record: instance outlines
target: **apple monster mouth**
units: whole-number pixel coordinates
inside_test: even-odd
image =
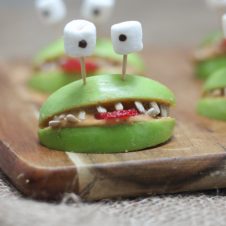
[[[61,128],[82,127],[86,127],[98,125],[102,126],[112,124],[129,123],[147,121],[155,119],[161,119],[164,117],[169,117],[169,109],[175,102],[173,94],[164,86],[152,80],[142,77],[131,75],[127,75],[126,81],[122,80],[120,75],[101,75],[89,77],[87,85],[83,85],[82,81],[78,81],[64,87],[48,98],[45,104],[42,106],[39,125],[41,129],[50,127],[51,128]]]
[[[201,115],[213,119],[226,121],[226,69],[219,69],[209,77],[205,83],[204,83],[202,96],[197,105],[197,112]]]
[[[41,144],[52,149],[75,152],[110,153],[140,150],[149,147],[151,147],[169,140],[172,135],[175,124],[175,119],[169,115],[169,110],[175,103],[175,96],[167,87],[153,80],[140,76],[126,74],[126,80],[122,80],[121,75],[117,74],[113,75],[107,74],[89,77],[85,86],[81,79],[61,88],[49,97],[40,109],[39,128],[39,136]]]
[[[219,97],[226,98],[226,87],[222,87],[224,88],[216,88],[209,91],[206,91],[203,95],[203,97]]]
[[[224,69],[220,69],[222,70],[218,70],[210,76],[210,77],[204,84],[202,96],[202,98],[215,98],[222,99],[226,98],[226,70]]]
[[[55,115],[47,120],[43,125],[43,127],[60,128],[86,127],[91,126],[103,126],[111,124],[128,123],[138,122],[164,118],[165,117],[169,117],[169,105],[151,100],[147,101],[135,100],[134,101],[122,100],[122,101],[107,103],[99,105],[88,106],[81,109],[72,109]]]

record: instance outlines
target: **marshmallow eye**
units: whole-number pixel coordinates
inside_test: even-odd
[[[129,22],[125,22],[113,25],[111,29],[111,36],[114,49],[116,53],[125,55],[133,52],[137,52],[143,49],[142,32],[142,27],[140,23],[136,21],[127,21]]]
[[[94,24],[90,22],[83,20],[73,20],[65,26],[64,33],[64,43],[65,51],[69,57],[84,57],[92,55],[96,46],[96,28]]]
[[[83,17],[94,22],[101,23],[101,22],[105,22],[111,16],[113,9],[115,1],[116,0],[83,0],[83,3],[81,12]]]
[[[60,22],[65,17],[66,13],[66,8],[63,1],[61,0],[36,0],[36,8],[39,16],[42,21],[47,24],[52,24]]]

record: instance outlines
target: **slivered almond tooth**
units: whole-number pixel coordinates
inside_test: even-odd
[[[85,120],[86,118],[86,112],[84,111],[80,111],[82,112],[79,112],[78,116],[79,120]]]
[[[153,109],[154,108],[158,116],[159,112],[160,114],[160,109],[157,103],[155,102],[151,102],[150,105]]]
[[[121,102],[115,104],[115,109],[118,111],[125,109],[124,108]]]
[[[59,127],[61,124],[61,122],[56,120],[53,120],[49,122],[49,126],[55,128],[55,127]]]
[[[64,120],[66,116],[67,115],[63,114],[59,116],[59,120]]]
[[[169,112],[167,111],[169,110],[167,106],[161,105],[160,104],[161,116],[164,117],[168,117]]]
[[[106,113],[107,112],[106,108],[102,107],[103,106],[98,106],[97,109],[98,113]]]
[[[158,115],[158,113],[155,108],[150,108],[147,112],[146,110],[146,114],[150,116],[154,117]]]
[[[137,109],[140,113],[145,113],[146,111],[142,103],[138,101],[136,101],[134,102]]]
[[[73,115],[71,114],[69,114],[66,116],[66,120],[69,122],[73,122],[73,123],[81,121]]]

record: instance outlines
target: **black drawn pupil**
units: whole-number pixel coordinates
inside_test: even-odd
[[[122,33],[119,37],[119,40],[123,42],[127,40],[127,36],[123,34]]]
[[[95,9],[94,8],[93,13],[95,16],[99,16],[100,12],[100,10],[99,9]]]
[[[49,17],[50,13],[48,10],[43,10],[43,14],[45,17]]]
[[[82,48],[86,48],[87,46],[87,42],[85,40],[81,40],[79,43],[79,47]]]

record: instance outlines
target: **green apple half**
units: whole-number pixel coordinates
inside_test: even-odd
[[[133,102],[138,101],[142,102],[144,106],[148,107],[151,101],[157,103],[161,107],[169,107],[175,104],[175,98],[172,92],[165,86],[155,81],[144,77],[132,75],[127,75],[126,80],[122,80],[121,75],[98,75],[87,78],[87,84],[84,86],[81,80],[76,81],[58,90],[50,96],[41,108],[40,112],[39,127],[39,137],[41,144],[51,149],[73,152],[88,153],[111,153],[135,151],[158,145],[165,142],[171,138],[175,124],[175,119],[168,116],[162,116],[161,112],[155,117],[143,114],[126,119],[114,120],[97,120],[94,116],[97,111],[97,106],[102,106],[111,111],[113,111],[115,104],[121,102],[125,109],[130,109],[135,107]],[[81,122],[69,125],[64,125],[54,128],[49,126],[49,122],[59,116],[71,114],[77,115],[82,111],[87,113],[87,118]]]
[[[211,75],[218,70],[224,68],[226,64],[226,55],[222,54],[224,55],[219,55],[204,59],[200,61],[197,61],[196,64],[195,72],[198,78],[204,80],[205,80]],[[213,33],[203,41],[202,45],[199,47],[201,50],[205,48],[208,48],[215,45],[223,40],[223,36],[222,32],[217,32]]]
[[[41,51],[36,57],[34,61],[34,65],[35,71],[28,83],[30,87],[38,91],[45,93],[51,93],[55,91],[65,85],[73,81],[80,79],[80,74],[69,75],[60,69],[57,65],[57,61],[65,55],[64,49],[63,38],[53,43],[47,48]],[[94,74],[111,73],[119,73],[119,70],[121,70],[122,61],[122,57],[114,52],[112,44],[109,40],[105,39],[98,39],[95,51],[92,57],[93,60],[102,61],[103,65],[108,64],[106,67],[102,66]],[[128,58],[128,68],[134,73],[139,73],[139,74],[144,72],[144,64],[141,58],[138,54],[130,54]],[[52,70],[45,70],[42,65],[55,63],[56,67]]]
[[[226,72],[226,68],[224,69],[219,70],[209,77],[209,78],[204,85],[203,92],[203,96],[199,101],[197,107],[198,114],[214,119],[226,121]]]

